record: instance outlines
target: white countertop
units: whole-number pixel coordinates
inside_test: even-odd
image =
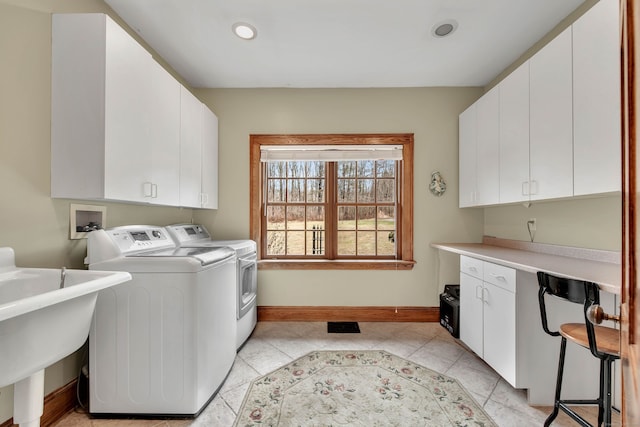
[[[569,278],[594,282],[598,284],[603,291],[620,295],[622,270],[620,264],[559,255],[491,245],[484,243],[432,243],[431,246],[438,249],[487,261],[524,271],[534,273],[541,271],[555,275]]]

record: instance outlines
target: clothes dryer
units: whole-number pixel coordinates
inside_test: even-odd
[[[236,252],[226,247],[206,248],[178,248],[164,228],[151,226],[128,226],[94,231],[88,234],[88,261],[90,269],[128,271],[133,277],[125,286],[114,287],[99,293],[89,337],[89,411],[93,414],[126,414],[164,416],[197,416],[212,399],[228,375],[236,355],[235,275],[236,271]]]
[[[257,323],[257,246],[254,240],[213,240],[206,228],[202,225],[188,224],[176,224],[166,227],[168,231],[176,244],[181,247],[228,247],[235,250],[238,262],[236,280],[237,287],[236,300],[237,337],[236,342],[237,349],[241,348],[253,331]]]

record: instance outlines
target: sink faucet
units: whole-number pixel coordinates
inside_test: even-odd
[[[66,268],[63,266],[61,270],[60,284],[59,288],[61,289],[64,288],[66,275]]]

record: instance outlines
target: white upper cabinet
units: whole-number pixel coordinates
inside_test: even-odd
[[[477,105],[473,104],[459,115],[459,207],[470,207],[476,205],[476,181],[477,159],[476,124],[476,117]]]
[[[573,169],[572,60],[572,41],[571,28],[567,28],[530,59],[530,182],[528,190],[531,200],[548,199],[573,196]]]
[[[180,97],[180,186],[180,205],[187,207],[213,209],[217,209],[218,205],[218,119],[208,108],[186,89],[182,87]]]
[[[202,109],[202,161],[201,165],[202,171],[202,187],[201,208],[218,209],[218,117],[203,104]]]
[[[498,88],[493,88],[460,115],[459,122],[459,207],[479,206],[499,203],[499,116],[500,104]]]
[[[529,197],[527,190],[529,186],[529,63],[525,62],[500,83],[500,169],[499,180],[500,203],[508,203],[528,201]]]
[[[54,14],[52,24],[52,92],[51,197],[58,198],[108,200],[174,206],[217,208],[217,118],[207,108],[151,57],[149,53],[107,15],[97,14]]]
[[[143,48],[107,16],[102,14],[53,15],[52,28],[52,166],[51,191],[52,197],[103,199],[144,202],[144,183],[152,179],[149,135],[151,82],[149,76],[153,60]]]
[[[180,100],[180,204],[181,206],[198,208],[201,207],[201,182],[202,172],[201,168],[202,126],[202,103],[192,94],[186,88],[182,87]]]
[[[151,150],[153,169],[152,181],[148,183],[145,196],[153,198],[153,203],[175,206],[179,206],[180,150],[180,83],[157,63],[153,62],[151,78],[153,90],[152,96],[154,101],[151,107],[151,125],[150,130],[152,146]]]
[[[620,150],[621,140],[620,119],[621,115],[620,95],[619,26],[619,0],[601,0],[572,25],[573,37],[573,68],[574,144],[574,195],[621,191],[621,171]]]
[[[500,89],[497,85],[478,100],[476,116],[477,122],[477,170],[476,174],[477,186],[477,191],[476,204],[481,205],[497,204],[499,201],[499,189],[500,179],[499,175],[500,161],[499,145],[500,131]]]

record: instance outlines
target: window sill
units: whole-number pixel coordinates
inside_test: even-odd
[[[258,269],[263,270],[412,270],[417,261],[397,260],[294,260],[290,259],[286,260],[267,259],[269,260],[258,260]]]

